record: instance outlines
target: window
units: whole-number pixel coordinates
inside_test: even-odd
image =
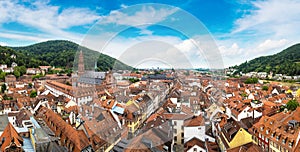
[[[292,147],[293,145],[293,143],[291,142],[289,142],[289,147]]]
[[[184,144],[184,139],[181,139],[181,144]]]
[[[286,142],[286,140],[284,138],[282,141],[282,144],[285,144]]]
[[[175,142],[177,142],[177,136],[175,136],[174,139]]]
[[[177,125],[177,123],[178,122],[174,121],[174,125]]]
[[[182,131],[181,136],[182,137],[184,137],[184,133]]]
[[[197,152],[197,148],[193,148],[193,151],[196,152]]]
[[[177,134],[177,129],[174,129],[174,133]]]

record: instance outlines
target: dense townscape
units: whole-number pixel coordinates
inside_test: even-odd
[[[12,74],[7,74],[1,86],[0,107],[0,131],[1,151],[115,151],[148,151],[163,152],[172,151],[203,152],[216,152],[220,151],[235,152],[260,152],[264,151],[273,152],[300,152],[300,109],[299,105],[300,95],[300,90],[298,85],[285,86],[277,82],[260,81],[244,83],[250,78],[246,75],[238,78],[226,78],[222,75],[192,70],[154,69],[129,71],[125,70],[112,70],[101,72],[85,70],[84,52],[80,51],[78,58],[78,70],[69,75],[65,74],[46,74],[54,67],[48,66],[39,66],[39,68],[27,68],[23,76],[17,77]],[[0,68],[4,71],[10,67],[2,64]],[[39,73],[44,77],[34,77]],[[10,71],[6,73],[14,73]]]
[[[300,0],[114,0],[0,0],[0,152],[300,152]]]

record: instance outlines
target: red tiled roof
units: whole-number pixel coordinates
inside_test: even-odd
[[[190,119],[185,120],[184,122],[184,126],[188,127],[203,126],[205,122],[204,118],[202,117],[204,116],[199,115],[201,116],[197,116]]]
[[[170,120],[183,120],[193,117],[191,115],[176,113],[164,113],[163,116],[165,119]]]
[[[17,132],[13,126],[12,127],[11,123],[8,123],[8,124],[4,130],[0,138],[2,142],[4,138],[4,143],[2,143],[1,147],[1,151],[5,151],[6,147],[7,149],[8,147],[11,143],[12,142],[14,142],[15,143],[17,147],[21,147],[23,143],[23,139],[22,138]]]
[[[300,114],[299,116],[300,111],[300,107],[294,111],[290,113],[278,113],[270,117],[266,116],[263,116],[257,124],[256,122],[250,130],[256,135],[259,133],[263,135],[281,146],[293,152],[296,148],[295,141],[292,148],[287,145],[290,141],[294,141],[297,140],[299,133],[299,128],[295,127],[291,129],[291,127],[289,130],[289,122],[292,121],[300,122]],[[282,139],[286,139],[287,143],[282,143]],[[276,135],[272,136],[271,136],[274,132],[275,134]],[[275,139],[279,136],[279,140]]]
[[[191,139],[184,144],[185,150],[186,151],[190,150],[192,147],[196,145],[204,149],[206,149],[205,142],[202,141],[195,137]]]
[[[53,128],[49,127],[54,131],[55,131],[56,136],[59,136],[60,132],[65,136],[62,137],[67,137],[74,146],[74,151],[80,151],[89,146],[89,141],[86,135],[82,131],[74,129],[73,127],[66,122],[59,116],[51,110],[47,108],[43,107],[41,107],[40,110],[40,114],[42,114],[43,112],[44,119],[48,125],[51,121],[54,125],[54,129],[55,127],[58,129],[54,130]],[[61,140],[63,140],[62,138]]]

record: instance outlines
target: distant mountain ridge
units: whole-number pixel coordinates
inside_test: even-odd
[[[25,65],[27,68],[32,67],[37,67],[41,65],[49,65],[57,67],[73,68],[73,65],[76,69],[76,58],[78,57],[77,53],[81,50],[83,51],[85,60],[85,65],[87,69],[92,69],[95,67],[95,63],[97,63],[97,70],[102,71],[106,71],[110,69],[131,69],[131,67],[125,64],[120,61],[105,54],[100,53],[96,51],[81,46],[73,42],[65,40],[52,40],[50,41],[42,42],[27,46],[21,47],[0,47],[0,51],[4,50],[8,52],[6,57],[0,58],[0,63],[4,64],[8,64],[9,67],[12,62],[16,62],[20,66]],[[13,54],[17,55],[16,59],[8,58],[8,57]]]
[[[272,55],[259,57],[249,61],[247,61],[237,66],[231,67],[238,70],[238,72],[240,71],[244,73],[253,72],[268,72],[268,73],[272,71],[275,74],[284,74],[292,76],[299,75],[300,75],[300,43],[291,46],[276,54]]]

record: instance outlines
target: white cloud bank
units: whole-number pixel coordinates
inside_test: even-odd
[[[238,64],[247,60],[252,59],[256,57],[264,55],[268,55],[276,53],[300,41],[300,32],[298,29],[300,25],[300,17],[299,19],[300,11],[300,1],[294,0],[288,0],[284,1],[280,0],[260,0],[258,1],[251,2],[252,6],[251,10],[247,10],[249,13],[236,20],[234,23],[235,26],[232,32],[228,36],[228,40],[217,40],[221,52],[224,58],[225,62],[227,66],[232,65]]]
[[[39,1],[32,3],[30,6],[23,3],[18,3],[18,1],[10,0],[6,0],[4,1],[0,1],[0,24],[9,23],[18,23],[26,27],[26,26],[37,30],[41,32],[42,34],[31,33],[31,35],[25,35],[21,33],[15,34],[17,33],[11,34],[13,32],[3,29],[0,36],[4,38],[13,38],[20,39],[35,40],[31,37],[41,38],[43,41],[45,36],[49,39],[54,38],[63,38],[78,41],[80,40],[82,35],[75,33],[67,32],[63,30],[73,27],[91,24],[96,21],[100,18],[96,13],[88,9],[84,8],[67,8],[60,10],[61,8],[58,6],[53,6],[47,3],[48,2]]]

